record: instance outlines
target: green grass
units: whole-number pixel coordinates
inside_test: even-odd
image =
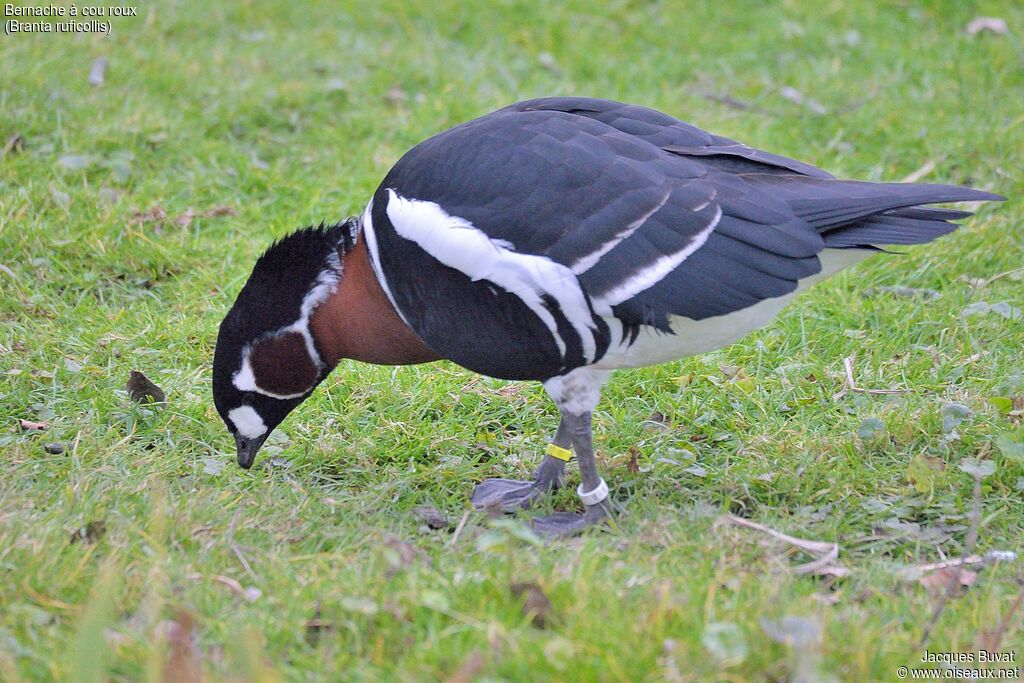
[[[1005,414],[1008,399],[1024,395],[1024,318],[960,314],[973,301],[1024,303],[1021,274],[1004,276],[975,291],[970,282],[1024,266],[1021,155],[1024,148],[1024,7],[1015,2],[614,2],[591,14],[592,3],[409,3],[140,3],[138,18],[114,19],[112,36],[4,35],[0,41],[0,143],[19,133],[26,144],[0,161],[0,680],[171,680],[195,657],[209,680],[443,680],[464,669],[482,680],[895,680],[897,666],[913,666],[936,600],[899,570],[965,553],[974,480],[958,467],[966,457],[991,460],[996,472],[984,479],[976,551],[1024,550],[1024,430]],[[423,137],[512,101],[547,94],[587,94],[651,105],[708,129],[860,179],[899,179],[933,161],[928,181],[974,184],[1012,197],[1005,205],[986,206],[955,235],[901,256],[881,256],[801,296],[772,326],[716,353],[615,376],[595,417],[599,461],[623,511],[613,532],[535,546],[519,531],[470,514],[461,535],[420,529],[411,508],[427,502],[461,521],[474,483],[488,476],[527,476],[557,418],[539,385],[506,385],[443,363],[399,370],[348,363],[282,426],[285,433],[249,473],[233,465],[232,445],[210,401],[210,365],[217,326],[258,254],[272,239],[300,226],[357,213],[397,156]],[[949,600],[929,641],[932,652],[972,651],[1012,608],[1021,562],[987,565],[964,596]],[[849,575],[832,583],[786,571],[801,560],[755,533],[715,523],[729,511],[799,537],[839,542]],[[554,605],[547,630],[533,627],[508,586],[518,580],[538,583]],[[786,616],[815,621],[818,637],[803,648],[775,642],[761,623]],[[135,406],[123,391],[130,369],[140,369],[168,392],[164,410]],[[835,400],[850,355],[861,387],[907,389],[896,396],[851,395]],[[977,14],[1003,17],[1011,33],[966,36],[963,27]],[[864,291],[885,284],[939,290],[931,301]],[[971,409],[954,434],[943,432],[942,407],[953,401]],[[1003,634],[1003,649],[1024,658],[1020,611]],[[779,95],[785,85],[813,97],[831,113],[822,116]],[[708,635],[722,628],[742,643],[724,660]],[[175,223],[181,213],[223,205],[236,214]],[[103,54],[111,61],[104,86],[87,84],[90,63]],[[856,432],[872,417],[884,422],[884,436],[864,440]],[[44,434],[20,432],[20,418],[50,422]],[[156,206],[169,215],[162,223],[132,218]],[[576,497],[562,491],[550,506],[572,509]],[[671,426],[657,430],[644,422],[656,410]],[[703,95],[729,96],[751,108],[726,106]],[[238,595],[218,575],[260,592]],[[58,162],[67,155],[87,156],[81,169]],[[195,651],[180,642],[192,618]],[[306,628],[318,606],[324,629]],[[65,454],[46,454],[49,442],[65,443]],[[640,471],[627,467],[635,447]]]

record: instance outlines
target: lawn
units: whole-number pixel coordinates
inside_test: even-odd
[[[1024,5],[1008,1],[612,2],[409,3],[140,2],[137,17],[110,18],[111,35],[14,34],[0,41],[0,681],[611,680],[615,681],[898,680],[898,666],[922,666],[922,652],[973,654],[984,647],[1024,658],[1024,541],[1024,231],[1024,43]],[[233,446],[211,402],[210,371],[216,328],[264,247],[295,228],[357,213],[396,158],[424,137],[516,100],[551,94],[596,95],[648,105],[746,143],[813,163],[844,177],[971,184],[1011,197],[1005,204],[985,205],[954,236],[877,258],[811,289],[767,328],[722,351],[614,376],[595,418],[598,459],[620,510],[615,528],[564,541],[538,542],[523,516],[494,521],[470,511],[471,487],[488,476],[528,476],[558,418],[539,385],[499,382],[444,363],[399,369],[343,363],[316,395],[288,418],[250,472],[235,466]],[[815,557],[760,531],[728,522],[728,514],[806,540],[839,544],[833,574],[797,571]],[[125,388],[131,370],[140,370],[166,392],[166,406],[134,403]],[[952,582],[921,567],[970,555],[982,558]],[[1009,32],[964,30],[978,15],[1005,19]],[[449,521],[432,530],[416,513],[431,505]],[[550,508],[574,509],[573,491],[552,495]],[[103,78],[88,79],[99,57],[109,60]],[[845,358],[860,390],[847,392]],[[20,420],[48,423],[46,431],[24,430]]]

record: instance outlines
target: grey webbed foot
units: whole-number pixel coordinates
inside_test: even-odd
[[[477,485],[472,495],[472,504],[479,509],[499,509],[503,512],[512,512],[530,507],[545,491],[540,489],[535,482],[497,478],[486,480]]]
[[[534,530],[543,535],[553,537],[563,537],[575,535],[592,526],[602,523],[608,519],[607,501],[594,505],[587,505],[583,514],[564,512],[558,512],[551,515],[534,519],[532,523]]]
[[[479,509],[499,509],[504,512],[512,512],[529,508],[545,494],[560,487],[565,464],[562,460],[547,456],[535,472],[535,480],[531,482],[499,478],[489,479],[477,485],[472,496],[472,504]]]

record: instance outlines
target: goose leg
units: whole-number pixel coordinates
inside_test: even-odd
[[[479,509],[499,509],[505,512],[510,512],[531,507],[541,496],[560,487],[566,461],[546,454],[544,459],[535,472],[533,481],[526,481],[496,478],[486,480],[477,485],[472,496],[472,504]],[[567,424],[563,415],[552,444],[560,449],[567,450],[571,444],[571,438]]]
[[[610,510],[607,485],[598,473],[592,445],[592,413],[600,397],[600,388],[609,376],[609,372],[584,367],[545,382],[545,388],[560,408],[562,415],[562,423],[568,432],[578,460],[581,474],[581,483],[577,491],[584,504],[584,514],[563,512],[535,519],[533,523],[536,530],[547,535],[558,536],[572,535],[600,522],[609,516]]]
[[[609,506],[607,485],[598,473],[592,447],[592,413],[588,412],[581,415],[563,414],[563,421],[568,421],[581,473],[581,484],[577,492],[584,501],[584,513],[560,512],[533,520],[533,525],[536,530],[546,535],[557,536],[567,536],[576,534],[588,527],[600,522],[608,516],[610,511]]]

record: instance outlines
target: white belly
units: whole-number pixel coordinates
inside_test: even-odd
[[[598,368],[611,369],[655,365],[721,348],[738,340],[750,332],[766,325],[799,293],[821,280],[872,255],[872,251],[856,249],[827,249],[818,255],[822,263],[822,272],[800,281],[797,290],[790,294],[762,301],[752,306],[735,312],[698,321],[683,317],[670,317],[669,321],[674,334],[661,332],[650,326],[642,326],[634,344],[622,343],[622,324],[614,318],[606,319],[613,334],[613,341],[607,353],[594,366]]]

